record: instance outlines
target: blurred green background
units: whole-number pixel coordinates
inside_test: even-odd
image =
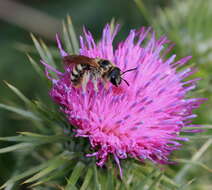
[[[198,72],[194,75],[202,78],[197,89],[192,96],[205,97],[209,100],[196,112],[199,116],[194,122],[206,125],[212,125],[212,99],[211,95],[212,87],[212,30],[212,0],[134,0],[60,0],[0,0],[0,30],[1,28],[0,43],[0,102],[11,104],[12,101],[18,104],[20,103],[13,93],[7,89],[3,81],[7,81],[20,89],[27,97],[35,99],[39,97],[46,102],[50,101],[48,95],[48,90],[45,84],[36,74],[28,60],[25,51],[29,52],[37,62],[40,58],[34,51],[32,41],[29,34],[31,32],[42,38],[49,45],[55,45],[55,41],[54,37],[56,32],[60,32],[62,27],[61,22],[69,13],[72,18],[77,34],[81,34],[83,24],[94,34],[96,39],[100,38],[101,32],[104,25],[114,19],[122,25],[122,29],[117,39],[123,39],[132,28],[138,28],[144,25],[153,27],[158,35],[165,35],[176,44],[172,53],[176,53],[178,59],[191,54],[193,57],[189,64],[198,68]],[[30,130],[33,126],[30,122],[17,119],[15,115],[0,109],[0,136],[8,136],[13,135],[18,131]],[[203,170],[199,167],[194,167],[190,172],[187,180],[195,178],[194,185],[189,188],[193,189],[208,190],[212,189],[212,175],[207,171]],[[16,157],[13,153],[0,155],[0,185],[14,172],[16,165]],[[208,139],[202,138],[193,141],[192,146],[188,142],[185,149],[178,154],[183,158],[192,156]],[[201,157],[203,163],[212,169],[212,159],[211,157],[212,149],[210,145]],[[212,133],[209,130],[208,134]]]

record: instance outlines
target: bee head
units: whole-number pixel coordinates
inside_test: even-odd
[[[115,67],[109,72],[108,77],[111,83],[117,87],[118,87],[119,84],[120,86],[122,79],[129,87],[129,83],[123,78],[121,76],[126,73],[137,69],[137,68],[130,69],[123,72],[121,72],[121,70],[117,67]]]
[[[122,80],[121,76],[121,72],[119,68],[117,67],[115,67],[109,72],[108,77],[111,83],[117,87],[117,86],[121,84],[121,80]]]

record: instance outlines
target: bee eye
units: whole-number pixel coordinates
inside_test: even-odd
[[[100,62],[101,67],[102,66],[106,66],[110,64],[111,63],[107,60],[102,60],[104,61]]]

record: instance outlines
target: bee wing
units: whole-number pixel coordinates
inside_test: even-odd
[[[83,64],[87,65],[86,64],[91,66],[94,67],[99,67],[98,60],[99,59],[92,58],[86,57],[88,56],[78,55],[68,55],[70,56],[65,56],[63,59],[64,64],[67,66],[71,66],[77,64]]]

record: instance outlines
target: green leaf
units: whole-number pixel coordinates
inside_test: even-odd
[[[56,156],[52,159],[45,162],[39,165],[27,170],[27,171],[24,172],[14,176],[11,178],[0,187],[0,189],[2,189],[11,185],[17,182],[18,181],[23,179],[34,174],[47,167],[59,159],[66,159],[65,155],[66,156],[69,156],[69,159],[73,159],[74,157],[74,155],[72,154],[67,153],[69,152],[65,152],[61,153],[62,154]]]
[[[107,183],[106,181],[107,184],[106,185],[107,189],[113,189],[114,185],[114,177],[111,171],[113,168],[112,169],[108,169],[107,174]],[[112,163],[110,162],[111,167],[112,165]]]
[[[30,35],[38,52],[41,57],[44,61],[48,63],[48,57],[47,57],[45,52],[38,41],[35,36],[31,33]]]
[[[65,22],[63,22],[63,31],[64,43],[65,41],[66,48],[69,54],[73,54],[73,48],[70,40],[68,31],[67,26]]]
[[[176,181],[172,181],[174,180],[169,177],[165,175],[164,174],[161,178],[161,182],[162,181],[168,185],[173,187],[171,188],[178,188],[179,186],[180,185],[174,182]]]
[[[30,45],[19,42],[15,42],[13,45],[14,48],[19,51],[26,53],[26,52],[29,53],[37,54],[37,51],[34,45]]]
[[[40,40],[40,43],[43,48],[44,52],[45,50],[46,57],[48,61],[46,62],[48,63],[54,67],[56,70],[57,67],[54,60],[52,55],[50,51],[49,50],[49,49],[46,45],[43,40]]]
[[[94,165],[94,181],[95,189],[97,190],[101,190],[101,188],[102,190],[101,185],[99,181],[99,178],[96,165]]]
[[[11,185],[12,184],[16,183],[18,181],[34,174],[38,172],[41,175],[48,172],[46,171],[43,173],[42,173],[39,172],[45,170],[45,168],[51,167],[51,165],[55,165],[54,164],[59,162],[62,163],[69,163],[70,161],[71,160],[75,158],[77,156],[74,154],[66,151],[62,153],[61,154],[56,156],[52,159],[44,162],[44,163],[34,167],[20,174],[14,176],[1,186],[0,189],[2,189]]]
[[[70,16],[67,16],[68,28],[69,34],[71,39],[71,43],[74,51],[74,54],[79,54],[79,45],[77,37],[75,31],[72,21],[72,20]]]
[[[116,27],[116,22],[115,18],[112,18],[110,22],[110,28],[112,35],[114,33],[115,25]]]
[[[49,136],[39,134],[30,132],[18,132],[21,134],[27,136],[39,138],[48,138]]]
[[[194,178],[192,179],[185,184],[181,185],[178,189],[179,190],[184,190],[185,189],[190,185],[197,179]]]
[[[34,144],[28,143],[20,143],[18,144],[14,144],[16,145],[9,146],[5,148],[1,148],[0,150],[0,154],[3,153],[7,153],[8,152],[21,150],[25,149],[24,150],[27,148],[31,148],[35,145]]]
[[[144,4],[143,0],[134,0],[134,1],[136,4],[138,8],[146,20],[149,22],[151,21],[151,14],[149,14],[149,12],[147,8],[145,6],[145,2]]]
[[[13,44],[15,45],[14,46],[16,49],[25,53],[28,52],[26,53],[31,53],[37,55],[38,53],[38,52],[34,45],[30,45],[18,42]],[[55,47],[48,47],[50,52],[53,57],[59,57],[59,53],[57,48]]]
[[[71,175],[68,180],[67,186],[66,186],[65,190],[68,190],[72,188],[75,188],[75,185],[79,178],[82,174],[82,172],[85,167],[85,165],[81,162],[79,161],[75,167]]]
[[[44,73],[35,60],[28,54],[27,55],[27,56],[30,62],[35,70],[42,79],[44,79]],[[45,78],[46,80],[46,77]]]
[[[33,143],[37,145],[50,143],[59,142],[70,141],[70,137],[67,137],[63,135],[50,135],[52,136],[42,135],[38,134],[29,132],[18,132],[22,135],[7,137],[0,137],[0,141],[18,142],[24,142]]]
[[[7,86],[22,100],[26,105],[30,106],[32,103],[22,92],[12,85],[5,81],[4,81]]]
[[[212,172],[212,169],[211,169],[207,166],[204,164],[197,161],[188,160],[184,159],[175,159],[174,161],[181,163],[184,163],[193,165],[197,165],[201,167],[209,172]]]
[[[2,189],[14,184],[15,183],[20,180],[33,174],[45,167],[45,164],[40,164],[42,165],[37,166],[27,170],[27,171],[24,172],[11,178],[0,187],[0,189]]]
[[[37,182],[33,183],[30,187],[38,186],[39,185],[44,184],[52,180],[56,179],[60,177],[64,177],[67,173],[68,172],[71,170],[70,164],[63,164],[62,169],[60,168],[52,172],[51,175],[38,180]]]
[[[26,118],[38,121],[40,121],[40,118],[39,118],[33,113],[29,111],[24,110],[16,107],[8,106],[10,105],[0,104],[0,108],[2,108],[15,113]]]
[[[208,139],[210,140],[207,140],[197,152],[192,156],[191,161],[191,162],[195,162],[198,161],[205,152],[210,146],[212,143],[212,139]],[[175,181],[176,183],[180,183],[184,178],[187,174],[187,173],[192,166],[192,164],[191,163],[187,163],[177,174],[175,177]]]
[[[185,130],[189,130],[202,129],[212,129],[212,125],[202,125],[198,127],[184,127],[181,129]]]
[[[88,186],[93,175],[93,170],[90,168],[88,168],[87,172],[82,185],[80,189],[81,190],[87,190]]]
[[[57,159],[55,160],[53,161],[55,162],[51,162],[47,167],[40,171],[36,174],[25,181],[22,183],[30,183],[40,179],[41,178],[49,174],[56,169],[60,167],[66,162],[68,161],[66,160],[61,159]]]
[[[19,135],[17,136],[4,137],[0,137],[0,141],[4,141],[15,142],[32,142],[32,138],[31,137],[21,136],[23,135]]]
[[[157,175],[155,174],[159,171],[155,168],[142,180],[141,180],[137,186],[137,187],[141,188],[141,189],[145,187],[145,185],[147,185],[154,175]]]
[[[153,181],[149,188],[147,189],[150,190],[154,190],[155,188],[155,187],[160,180],[163,175],[163,172],[161,172]]]
[[[52,135],[46,136],[48,135],[43,135],[35,133],[27,132],[18,132],[23,135],[28,136],[32,139],[34,139],[42,142],[49,143],[64,141],[70,141],[70,137],[67,137],[62,134],[63,135]]]
[[[192,136],[190,135],[181,135],[181,137],[186,138],[188,138],[192,140],[195,139],[208,139],[212,138],[212,135],[203,135],[197,134]]]
[[[38,52],[41,57],[42,60],[53,67],[54,68],[56,69],[56,66],[53,60],[51,53],[50,54],[49,50],[43,41],[39,42],[33,34],[31,34],[31,37]],[[57,76],[54,72],[50,71],[51,75],[55,78],[57,78]]]

